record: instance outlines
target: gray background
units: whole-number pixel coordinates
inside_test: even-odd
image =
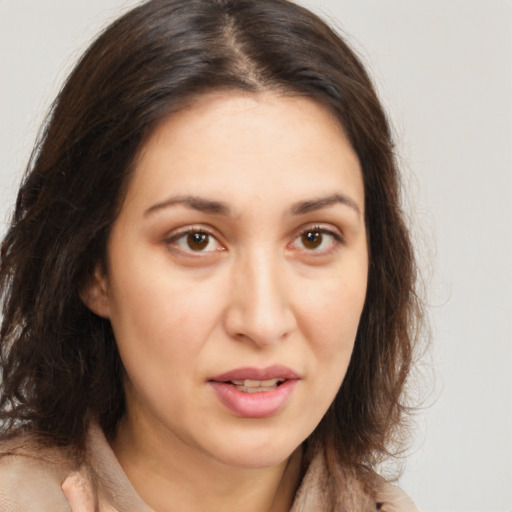
[[[433,341],[410,396],[422,395],[425,405],[418,415],[411,452],[401,484],[424,511],[512,511],[512,210],[511,205],[512,179],[512,2],[505,0],[312,0],[303,2],[336,24],[349,38],[371,68],[376,83],[393,121],[407,189],[407,206],[411,213],[426,285]],[[19,180],[42,118],[71,65],[98,30],[137,0],[0,0],[0,232],[4,229]]]

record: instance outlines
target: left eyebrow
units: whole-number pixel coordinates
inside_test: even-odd
[[[341,204],[349,207],[355,211],[359,215],[361,215],[361,211],[357,203],[349,197],[343,194],[336,193],[325,197],[294,203],[291,209],[292,214],[297,215],[301,215],[325,208],[337,204]]]

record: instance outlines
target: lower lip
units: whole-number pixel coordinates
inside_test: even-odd
[[[295,386],[299,380],[288,380],[271,391],[267,391],[254,393],[246,393],[238,390],[232,385],[227,383],[211,381],[209,382],[212,386],[220,400],[227,408],[238,416],[246,418],[262,418],[271,416],[276,414],[286,405]]]

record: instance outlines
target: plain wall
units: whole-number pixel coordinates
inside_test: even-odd
[[[333,21],[346,34],[371,68],[380,94],[391,115],[408,191],[407,207],[413,219],[422,269],[425,278],[433,338],[418,389],[430,405],[419,412],[409,463],[400,483],[424,511],[510,511],[512,507],[512,220],[512,2],[505,0],[314,0],[302,2]],[[99,29],[137,1],[107,0],[0,0],[0,231],[4,230],[19,181],[39,126],[68,69]]]

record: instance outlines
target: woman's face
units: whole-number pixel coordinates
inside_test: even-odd
[[[364,213],[364,191],[359,161],[336,120],[325,108],[308,99],[265,94],[257,95],[230,92],[202,96],[193,106],[169,117],[151,136],[140,155],[121,212],[112,229],[108,247],[108,262],[105,274],[98,273],[85,301],[95,312],[110,319],[126,373],[127,421],[136,433],[166,442],[174,451],[208,458],[239,467],[265,467],[284,461],[318,425],[340,387],[350,359],[366,292],[368,261]]]

